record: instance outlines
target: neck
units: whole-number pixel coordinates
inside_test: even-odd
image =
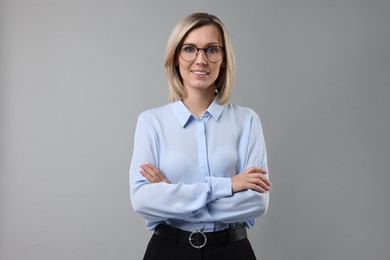
[[[215,97],[214,91],[206,93],[187,93],[187,97],[183,99],[183,102],[188,109],[192,113],[197,117],[199,117],[203,114],[213,101]]]

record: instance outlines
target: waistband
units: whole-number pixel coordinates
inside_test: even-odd
[[[247,234],[245,225],[243,224],[239,226],[215,232],[204,232],[197,230],[191,232],[172,227],[168,225],[161,224],[156,227],[154,234],[156,235],[177,242],[189,244],[195,248],[199,249],[207,246],[211,246],[224,245],[242,240],[247,238]]]

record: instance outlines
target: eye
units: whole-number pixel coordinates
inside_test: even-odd
[[[197,51],[196,47],[191,45],[186,45],[182,47],[182,51],[189,53],[193,53]]]
[[[206,51],[207,53],[212,54],[216,54],[220,52],[220,50],[218,46],[211,46],[207,48]]]

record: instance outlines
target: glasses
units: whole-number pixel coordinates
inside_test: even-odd
[[[199,48],[193,45],[189,44],[186,44],[178,46],[179,52],[180,57],[184,60],[188,62],[194,61],[196,58],[200,50],[203,50],[205,54],[206,58],[209,62],[216,63],[223,59],[224,48],[220,46],[213,45],[206,48]]]

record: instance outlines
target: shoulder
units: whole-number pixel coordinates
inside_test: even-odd
[[[251,108],[230,103],[226,105],[226,112],[229,114],[233,114],[241,118],[246,118],[250,119],[255,118],[259,118],[258,114]]]
[[[224,118],[225,116],[229,122],[233,122],[236,126],[240,125],[244,127],[250,127],[248,128],[257,127],[261,127],[262,124],[259,116],[257,112],[251,108],[234,104],[227,104],[224,112],[225,114]]]
[[[171,111],[168,104],[162,106],[148,109],[144,111],[139,114],[138,118],[141,119],[148,121],[152,121],[160,118],[168,113],[171,113]]]

